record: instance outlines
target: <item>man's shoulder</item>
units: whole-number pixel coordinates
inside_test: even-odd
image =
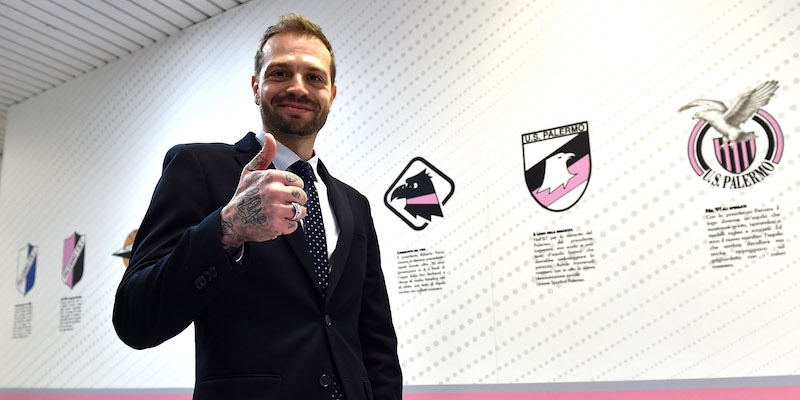
[[[198,143],[190,143],[178,144],[169,149],[166,156],[166,160],[187,155],[204,158],[210,156],[216,156],[246,152],[252,147],[258,145],[257,141],[252,133],[248,133],[246,136],[235,144],[224,143],[220,142],[206,143],[196,142]]]
[[[186,152],[197,152],[201,153],[214,152],[229,151],[233,150],[234,146],[233,144],[221,143],[188,143],[178,144],[169,149],[168,154],[176,154]]]
[[[222,157],[233,152],[233,145],[222,143],[187,143],[185,144],[179,144],[174,146],[168,150],[164,158],[163,166],[166,167],[171,164],[176,163],[180,164],[189,163],[193,164],[198,163],[202,164],[203,160]]]

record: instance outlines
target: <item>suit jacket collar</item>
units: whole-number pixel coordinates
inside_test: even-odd
[[[330,175],[323,162],[319,160],[318,169],[320,177],[325,183],[328,189],[328,196],[335,216],[339,225],[340,230],[337,245],[330,258],[331,270],[329,281],[327,297],[330,298],[335,289],[338,282],[342,275],[343,271],[347,266],[346,262],[350,251],[354,232],[354,217],[344,184]]]
[[[254,132],[249,132],[246,136],[237,142],[234,146],[234,148],[238,153],[235,157],[242,168],[259,152],[262,147],[256,138]]]
[[[344,184],[331,176],[324,164],[320,161],[318,165],[318,172],[328,189],[328,196],[335,216],[339,225],[340,231],[337,245],[330,258],[331,271],[326,297],[330,299],[345,268],[352,242],[354,229],[354,217]],[[313,272],[313,263],[310,255],[310,251],[304,235],[301,229],[297,229],[291,234],[280,237],[274,240],[286,240],[295,253],[300,262],[301,267],[305,270],[312,284],[321,295],[320,287],[316,283],[316,278]],[[242,168],[259,152],[262,146],[256,138],[254,133],[250,132],[233,146],[238,152],[235,157]],[[268,168],[274,168],[273,164]]]

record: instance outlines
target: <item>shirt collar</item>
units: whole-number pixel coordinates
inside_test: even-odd
[[[283,170],[287,170],[293,163],[303,160],[290,149],[277,140],[276,139],[277,149],[276,154],[272,161],[276,169]],[[311,165],[314,172],[315,181],[318,181],[318,168],[319,158],[315,150],[312,157],[307,162]],[[256,138],[262,147],[264,146],[266,132],[262,130],[256,134]]]

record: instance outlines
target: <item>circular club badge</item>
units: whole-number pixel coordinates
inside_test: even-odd
[[[690,163],[695,173],[711,186],[727,189],[739,189],[754,186],[770,176],[775,170],[782,157],[784,145],[783,135],[779,124],[771,115],[761,108],[768,103],[778,87],[778,81],[768,81],[752,90],[738,96],[729,107],[720,101],[699,99],[691,102],[679,110],[679,112],[693,108],[700,109],[691,118],[699,120],[692,130],[688,145],[688,154]]]

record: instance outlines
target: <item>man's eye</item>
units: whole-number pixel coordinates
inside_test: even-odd
[[[286,75],[287,74],[283,71],[275,71],[271,73],[270,76],[277,77],[285,77]]]
[[[320,81],[321,79],[321,77],[317,75],[310,75],[309,78],[310,80],[315,81]]]

